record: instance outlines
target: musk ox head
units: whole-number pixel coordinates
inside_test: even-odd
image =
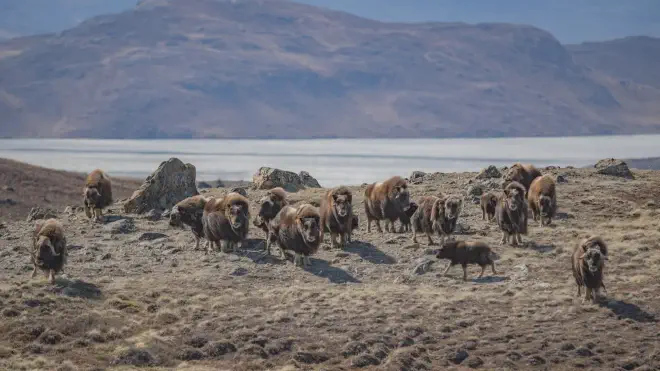
[[[445,218],[452,220],[458,218],[462,208],[463,202],[460,198],[451,196],[447,199],[444,204],[445,210]]]
[[[395,185],[392,190],[390,195],[390,199],[400,207],[403,211],[407,211],[410,206],[410,195],[407,183],[402,182]]]
[[[489,194],[487,204],[489,206],[493,209],[497,206],[497,202],[498,198],[497,195],[493,194]]]
[[[180,227],[183,225],[181,215],[181,213],[178,206],[174,206],[171,210],[170,213],[169,225],[173,227]]]
[[[85,188],[85,198],[87,201],[88,205],[92,206],[97,204],[101,199],[101,195],[98,189],[93,187],[89,188]]]
[[[332,195],[333,203],[333,211],[340,217],[346,217],[351,210],[351,199],[350,195],[346,194],[336,194],[336,193]]]
[[[299,207],[296,216],[296,226],[299,233],[307,244],[315,244],[319,242],[321,229],[320,222],[320,216],[313,206],[309,204],[304,204]]]
[[[441,259],[451,259],[455,257],[457,241],[451,241],[451,242],[447,242],[443,244],[443,245],[439,250],[436,255],[436,258]]]
[[[539,198],[539,205],[540,213],[542,217],[546,217],[550,215],[552,208],[552,198],[545,195],[541,195]]]
[[[523,165],[519,163],[515,163],[517,164],[514,164],[508,169],[507,170],[503,176],[503,179],[505,183],[505,187],[508,183],[515,182],[519,182],[523,179],[523,175],[524,169]]]
[[[40,236],[37,242],[35,254],[39,257],[44,258],[50,256],[57,256],[60,254],[56,252],[51,240],[46,236]]]
[[[409,207],[405,212],[408,218],[411,218],[418,208],[419,207],[417,203],[413,201],[411,201],[409,205]]]
[[[504,194],[508,209],[514,212],[524,207],[525,197],[525,189],[520,183],[516,182],[511,182],[504,190]]]
[[[599,248],[595,247],[589,248],[579,256],[579,259],[583,261],[587,265],[588,269],[591,273],[595,273],[600,270],[601,270],[603,266],[605,261],[608,260],[607,255],[604,255]]]
[[[241,229],[245,225],[247,224],[249,218],[249,214],[248,205],[240,201],[236,201],[230,202],[225,206],[225,215],[230,224],[231,228],[235,230]]]

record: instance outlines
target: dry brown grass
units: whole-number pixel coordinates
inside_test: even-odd
[[[237,253],[205,255],[203,251],[193,251],[194,241],[190,231],[170,229],[166,221],[151,222],[135,217],[136,233],[111,235],[100,226],[90,228],[82,213],[61,218],[69,234],[70,258],[64,274],[53,287],[42,278],[30,280],[30,262],[20,248],[28,243],[27,224],[20,220],[9,222],[0,241],[0,368],[16,370],[41,369],[93,369],[115,365],[119,370],[148,365],[154,369],[215,370],[375,369],[396,370],[449,369],[539,369],[570,370],[580,368],[599,370],[620,369],[651,370],[660,368],[657,319],[660,300],[657,268],[660,263],[660,226],[655,209],[645,206],[650,199],[659,204],[660,172],[636,171],[636,181],[625,181],[598,175],[591,170],[564,170],[570,183],[558,185],[558,216],[548,228],[532,224],[523,248],[501,247],[496,223],[482,221],[479,206],[466,201],[459,223],[471,227],[456,238],[477,239],[490,243],[499,255],[497,277],[476,278],[480,268],[471,266],[465,283],[460,268],[450,270],[448,277],[440,275],[446,262],[436,262],[426,274],[410,275],[410,269],[437,247],[411,246],[410,233],[367,234],[362,203],[363,188],[351,187],[361,224],[346,252],[322,250],[312,258],[313,267],[305,270],[275,258],[260,259],[262,232],[252,227],[247,245]],[[608,295],[600,304],[581,303],[570,272],[570,255],[573,245],[589,233],[600,233],[610,245],[610,259],[605,270]],[[441,180],[411,186],[415,197],[437,192],[462,193],[475,174],[465,173],[444,175]],[[317,201],[324,190],[307,190],[290,195],[296,201]],[[137,241],[142,232],[162,232],[168,237],[153,241]],[[252,191],[249,196],[256,213],[256,202],[264,191]],[[209,194],[227,192],[213,188]]]

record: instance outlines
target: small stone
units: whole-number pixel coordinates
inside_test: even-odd
[[[484,192],[484,187],[480,184],[472,184],[474,185],[470,185],[467,189],[467,195],[473,197],[480,197]]]
[[[575,349],[575,346],[573,344],[569,343],[565,343],[561,345],[560,349],[563,351],[570,351]]]
[[[593,356],[593,352],[587,348],[579,348],[576,350],[576,354],[583,357],[589,357]]]
[[[107,253],[101,256],[101,260],[108,260],[112,258],[110,257],[112,257],[110,253]]]
[[[231,189],[230,192],[232,192],[240,194],[245,197],[248,197],[248,193],[246,189],[242,187],[235,187]]]
[[[142,233],[138,238],[138,241],[152,241],[158,239],[165,238],[169,237],[168,236],[162,233],[152,232],[144,232],[146,233]]]
[[[230,255],[229,255],[227,259],[231,262],[236,262],[240,261],[240,256],[232,254]]]
[[[370,366],[375,366],[380,364],[380,360],[377,358],[373,356],[368,354],[364,354],[356,357],[351,360],[351,366],[354,367],[358,368],[362,368]]]
[[[235,276],[243,276],[248,274],[248,270],[244,268],[240,267],[235,269],[234,269],[230,275]]]
[[[75,213],[73,208],[71,206],[67,206],[64,211],[65,214],[71,215]]]
[[[350,255],[346,252],[337,252],[335,255],[335,257],[340,258],[344,258],[349,256]]]
[[[609,158],[598,161],[594,166],[597,170],[597,173],[600,174],[613,176],[620,177],[628,179],[634,179],[634,177],[628,166],[624,161],[617,159]]]
[[[365,352],[369,349],[367,347],[364,343],[356,342],[350,342],[346,346],[345,345],[342,353],[344,357],[348,358],[348,357],[357,355],[361,353]]]
[[[535,366],[542,365],[546,363],[545,359],[539,356],[533,356],[528,358],[528,364]]]
[[[457,351],[457,352],[449,354],[447,358],[449,361],[455,364],[459,364],[463,362],[464,360],[468,358],[469,355],[467,351],[463,350],[462,350]]]
[[[301,363],[308,364],[318,364],[326,361],[330,358],[323,354],[318,353],[302,352],[298,352],[294,354],[293,359]]]
[[[125,234],[130,233],[135,231],[135,227],[134,223],[132,219],[121,219],[114,222],[112,222],[103,226],[103,230],[112,234]]]
[[[463,345],[463,349],[464,348],[468,350],[473,350],[477,349],[477,345],[478,345],[476,341],[468,341]]]
[[[422,257],[417,260],[414,265],[411,271],[411,275],[421,275],[429,271],[431,267],[436,261],[435,259],[428,257]]]
[[[157,221],[161,219],[162,217],[162,213],[155,209],[152,209],[144,215],[144,218],[151,221]]]
[[[497,178],[501,178],[502,176],[501,172],[499,170],[496,166],[492,165],[491,165],[486,168],[482,169],[478,175],[477,174],[476,179],[484,179]]]
[[[561,184],[563,184],[568,183],[567,176],[565,175],[558,175],[556,178],[556,183]]]
[[[475,358],[470,358],[467,363],[468,367],[473,368],[477,368],[481,367],[484,363],[484,361],[479,357],[473,357]]]

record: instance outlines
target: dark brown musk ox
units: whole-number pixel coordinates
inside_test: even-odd
[[[440,197],[432,196],[425,196],[419,199],[419,206],[417,210],[413,215],[411,219],[413,235],[411,240],[417,244],[417,232],[424,232],[427,236],[429,245],[435,244],[431,236],[434,231],[441,237],[441,245],[444,244],[445,237],[450,237],[456,226],[462,207],[462,199],[452,196],[440,195]]]
[[[282,187],[277,187],[267,191],[267,192],[259,201],[259,210],[256,217],[254,218],[253,225],[265,231],[265,244],[266,254],[270,255],[270,250],[271,242],[269,237],[270,233],[269,231],[270,221],[275,218],[275,217],[284,206],[288,205],[287,193]]]
[[[179,202],[171,209],[169,223],[173,227],[180,227],[189,226],[195,238],[195,250],[199,250],[200,239],[204,237],[203,220],[204,209],[207,202],[211,199],[200,195],[189,197]],[[207,241],[207,250],[209,247],[210,242]]]
[[[586,294],[583,301],[591,300],[595,302],[601,287],[606,290],[603,280],[604,265],[608,258],[608,247],[601,237],[597,236],[591,236],[584,239],[574,247],[572,258],[572,269],[578,290],[577,294],[578,298],[581,294],[582,285],[586,288]]]
[[[407,232],[411,230],[411,219],[414,214],[419,207],[419,206],[416,202],[412,201],[411,200],[409,208],[403,213],[399,216],[399,220],[401,224],[402,228],[404,232]]]
[[[283,259],[286,258],[285,251],[294,251],[294,265],[301,265],[306,267],[312,265],[308,257],[317,251],[321,242],[321,232],[320,215],[318,209],[310,204],[301,204],[296,207],[290,206],[285,206],[270,223],[271,225],[270,231],[272,239],[277,242]]]
[[[442,275],[446,275],[451,267],[458,264],[462,265],[463,271],[463,280],[467,281],[467,264],[478,264],[482,269],[479,278],[482,277],[487,266],[491,267],[493,275],[497,274],[494,262],[498,257],[487,244],[482,242],[460,241],[452,241],[444,244],[435,256],[439,259],[447,259],[451,261]]]
[[[546,224],[550,225],[556,212],[557,207],[556,198],[556,185],[554,179],[549,175],[544,175],[537,178],[531,184],[528,194],[528,200],[529,208],[531,209],[534,221],[540,220],[540,226],[542,227]]]
[[[83,193],[83,204],[85,213],[89,219],[94,218],[93,221],[102,221],[102,209],[111,205],[113,201],[112,194],[112,187],[110,178],[106,173],[99,169],[95,169],[87,176]]]
[[[495,218],[495,212],[498,200],[498,194],[494,192],[487,192],[482,195],[480,199],[480,205],[482,212],[482,220],[486,220],[491,221]]]
[[[339,234],[339,247],[344,248],[349,240],[354,222],[352,206],[352,193],[347,187],[341,186],[327,191],[320,203],[320,222],[322,227],[320,232],[321,244],[323,241],[325,229],[330,233],[331,248],[336,248],[337,244],[336,238]]]
[[[504,181],[503,186],[505,187],[511,182],[518,182],[524,187],[525,191],[525,196],[533,180],[542,175],[542,174],[534,165],[530,164],[524,165],[520,163],[515,163],[507,170],[503,177]]]
[[[55,219],[50,219],[43,221],[43,220],[36,222],[33,234],[33,247],[31,253],[31,260],[34,266],[31,278],[36,277],[38,269],[48,275],[48,279],[51,284],[55,284],[55,275],[61,271],[66,263],[68,254],[64,229],[61,223]]]
[[[407,183],[405,179],[399,176],[394,176],[383,182],[373,183],[367,186],[365,190],[364,197],[365,211],[368,223],[366,231],[371,232],[371,223],[375,220],[378,231],[382,233],[383,231],[380,225],[380,220],[385,220],[385,230],[389,232],[395,232],[394,223],[410,206],[410,195]]]
[[[219,246],[222,252],[227,252],[235,247],[238,243],[242,243],[246,238],[249,228],[249,203],[248,199],[238,193],[232,192],[223,197],[208,200],[205,206],[203,214],[203,229],[205,237],[209,242],[207,252],[212,252],[212,244],[214,243]]]
[[[525,199],[525,189],[519,182],[512,182],[505,187],[503,192],[499,197],[495,212],[497,223],[502,232],[501,244],[507,244],[511,235],[513,238],[512,246],[516,246],[522,242],[521,234],[527,234],[528,212],[527,207],[527,203]]]

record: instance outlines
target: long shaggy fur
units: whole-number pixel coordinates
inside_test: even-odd
[[[550,225],[556,212],[557,207],[556,200],[556,187],[554,179],[549,175],[544,175],[537,178],[531,184],[528,194],[528,200],[529,208],[531,209],[534,221],[539,220],[540,222],[540,227],[546,224]]]
[[[210,200],[200,195],[196,195],[185,199],[176,204],[172,209],[170,213],[170,219],[169,224],[174,227],[178,227],[189,226],[195,238],[196,243],[195,250],[199,249],[200,239],[204,237],[203,221],[204,209],[208,200]]]
[[[411,230],[411,219],[412,217],[419,207],[419,205],[415,202],[411,201],[409,207],[404,213],[400,215],[399,220],[401,224],[401,226],[404,232],[407,232]]]
[[[102,209],[111,205],[113,201],[111,180],[108,175],[99,169],[95,169],[87,176],[84,189],[83,190],[83,204],[85,212],[88,218],[93,218],[99,221],[102,217]]]
[[[417,243],[417,233],[422,232],[426,234],[430,245],[435,244],[431,236],[434,231],[441,237],[441,244],[444,243],[445,237],[450,237],[455,228],[462,208],[462,200],[456,197],[441,195],[441,197],[431,196],[426,196],[419,199],[419,207],[413,215],[411,220],[413,233],[412,239],[414,243]]]
[[[203,214],[203,226],[204,234],[207,240],[220,246],[221,250],[225,252],[246,238],[249,227],[249,202],[247,198],[237,193],[230,193],[219,199],[212,199],[207,202]],[[209,244],[209,250],[211,250],[211,244]]]
[[[269,237],[270,235],[270,221],[275,218],[275,217],[284,206],[288,205],[287,197],[287,193],[282,187],[277,187],[269,190],[259,201],[260,207],[257,215],[254,220],[253,224],[265,232],[265,237],[266,253],[270,254],[271,241]]]
[[[320,237],[323,242],[325,228],[329,231],[331,244],[332,248],[338,247],[336,238],[338,234],[340,239],[339,247],[344,248],[351,238],[353,222],[352,197],[352,192],[344,186],[340,186],[326,192],[320,203],[320,222],[322,227]]]
[[[509,236],[513,237],[512,245],[515,246],[522,242],[521,234],[527,234],[528,213],[527,208],[527,203],[525,200],[525,189],[519,182],[511,182],[500,196],[497,203],[495,215],[499,227],[502,231],[502,244],[508,243]]]
[[[605,261],[608,260],[608,248],[605,242],[598,236],[592,236],[583,240],[575,246],[572,256],[572,269],[578,290],[577,295],[579,298],[583,285],[586,289],[586,294],[584,300],[591,300],[595,302],[601,287],[606,290],[603,280],[603,274]]]
[[[311,263],[308,257],[316,252],[321,242],[320,238],[321,234],[320,214],[317,208],[310,204],[301,204],[296,207],[290,206],[285,206],[271,222],[271,231],[272,237],[278,244],[280,248],[282,258],[285,258],[285,250],[293,251],[295,255],[294,262],[297,265],[309,266]]]
[[[482,195],[480,199],[480,205],[482,212],[482,220],[486,220],[491,221],[495,218],[495,212],[498,200],[498,195],[494,192],[487,192]]]
[[[38,269],[49,275],[48,276],[50,284],[55,282],[55,275],[61,271],[66,263],[68,254],[64,229],[61,223],[55,219],[47,219],[49,220],[37,222],[33,234],[33,246],[31,254],[31,260],[34,266],[32,277],[36,276]]]
[[[410,194],[408,189],[408,185],[405,179],[399,176],[394,176],[383,182],[373,183],[366,187],[364,197],[365,211],[368,223],[367,232],[371,232],[371,222],[374,221],[379,232],[383,232],[380,224],[380,220],[385,220],[385,229],[389,232],[394,232],[394,222],[410,207]]]
[[[526,192],[528,191],[533,180],[542,175],[542,173],[535,166],[530,164],[524,165],[520,163],[514,163],[512,167],[508,169],[503,178],[505,181],[505,186],[510,182],[518,182],[524,187]]]
[[[496,256],[488,245],[482,242],[456,241],[452,241],[443,245],[436,256],[439,259],[447,259],[451,261],[443,273],[446,275],[450,268],[455,265],[460,264],[463,269],[463,280],[467,281],[467,264],[478,264],[482,269],[479,278],[483,276],[486,267],[491,265],[492,274],[497,274],[495,268],[495,262]]]

